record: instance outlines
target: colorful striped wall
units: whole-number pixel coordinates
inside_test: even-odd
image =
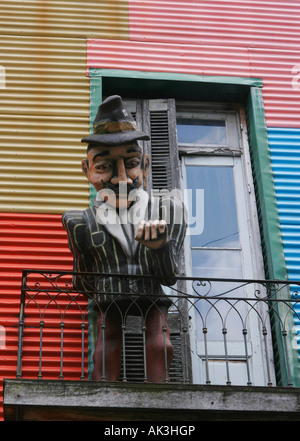
[[[80,0],[1,0],[0,5],[0,64],[1,68],[0,101],[0,261],[0,325],[5,328],[6,345],[0,345],[0,420],[3,419],[2,398],[2,379],[16,376],[17,334],[22,268],[72,270],[72,256],[68,248],[66,234],[61,225],[61,215],[66,209],[74,208],[85,209],[89,204],[89,186],[81,171],[81,160],[85,154],[85,148],[79,141],[84,135],[89,133],[90,97],[89,79],[86,75],[86,38],[129,39],[128,1],[92,0],[88,2]],[[30,357],[24,369],[26,378],[36,378],[37,371]],[[75,379],[72,373],[82,348],[74,343],[73,368],[69,369],[67,378]],[[47,353],[49,366],[57,364],[53,350]],[[38,338],[33,337],[31,349],[38,346]]]
[[[0,236],[0,325],[5,327],[7,336],[5,349],[0,348],[0,378],[15,376],[19,298],[22,267],[70,269],[73,265],[65,234],[60,223],[61,213],[70,208],[86,208],[89,203],[89,187],[81,173],[80,160],[85,154],[79,138],[89,132],[90,98],[89,68],[134,70],[141,71],[263,78],[263,94],[278,204],[288,271],[291,277],[299,278],[300,265],[297,251],[300,204],[298,196],[298,170],[300,135],[300,5],[299,0],[250,0],[187,0],[88,0],[25,0],[21,3],[17,0],[2,0],[0,6],[0,65],[5,71],[5,81],[0,84]]]

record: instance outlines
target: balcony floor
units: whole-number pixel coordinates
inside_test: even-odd
[[[266,387],[210,386],[183,384],[108,383],[88,381],[80,381],[4,379],[4,416],[6,421],[20,420],[35,421],[148,421],[251,421],[300,421],[300,389],[296,388]]]

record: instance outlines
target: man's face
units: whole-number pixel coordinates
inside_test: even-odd
[[[113,190],[115,194],[115,198],[109,198],[108,202],[117,208],[121,208],[129,207],[132,202],[127,200],[127,194],[133,188],[140,187],[143,183],[144,178],[146,178],[150,167],[150,160],[149,155],[143,155],[141,148],[135,143],[130,144],[113,146],[97,146],[93,147],[88,151],[87,160],[82,160],[82,169],[88,180],[95,188],[98,193],[101,189],[101,197],[105,196],[105,189]]]

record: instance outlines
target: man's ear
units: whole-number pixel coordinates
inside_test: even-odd
[[[86,177],[88,177],[88,161],[87,159],[83,159],[81,162],[81,164],[82,170]]]
[[[143,177],[145,178],[147,177],[150,170],[150,165],[151,163],[150,156],[149,154],[145,154],[143,158]]]

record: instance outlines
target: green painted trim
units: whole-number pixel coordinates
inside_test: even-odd
[[[94,76],[90,76],[90,133],[94,132],[93,131],[93,122],[95,118],[98,108],[101,103],[102,99],[102,76],[96,75],[92,75]]]
[[[261,89],[253,87],[250,90],[248,101],[248,133],[252,154],[253,164],[258,193],[261,216],[260,222],[262,226],[265,249],[268,263],[267,276],[270,279],[286,279],[287,275],[280,228],[273,176],[265,116],[262,92]]]
[[[98,108],[102,101],[102,76],[92,76],[90,79],[90,133],[93,133],[93,122],[96,116],[98,109]],[[94,187],[90,184],[90,206],[94,205],[93,204],[92,201],[97,195],[97,193]]]
[[[93,355],[96,342],[97,334],[97,314],[92,308],[91,303],[90,305],[88,319],[88,379],[92,381],[92,374],[94,365],[93,360]],[[93,133],[93,122],[96,116],[98,108],[102,101],[102,77],[96,76],[90,78],[90,133]],[[93,204],[93,199],[97,196],[97,192],[92,184],[90,184],[90,206],[94,205]]]
[[[188,74],[184,74],[161,72],[156,72],[110,69],[103,69],[89,68],[89,78],[98,77],[107,77],[126,78],[152,80],[182,81],[189,82],[213,83],[222,84],[241,85],[255,87],[263,87],[263,82],[261,78],[234,77],[228,76],[211,76]]]

